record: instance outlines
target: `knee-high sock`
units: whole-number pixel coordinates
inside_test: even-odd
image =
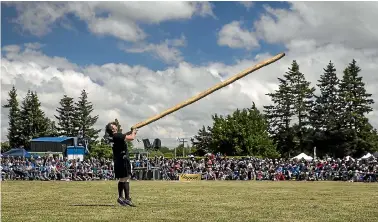
[[[123,197],[123,191],[125,184],[125,182],[118,182],[118,191],[119,197]]]
[[[129,201],[130,197],[130,193],[129,195],[130,189],[129,182],[125,182],[124,185],[125,199],[128,199]]]

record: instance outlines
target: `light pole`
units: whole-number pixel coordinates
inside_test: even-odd
[[[189,153],[191,153],[191,147],[193,146],[194,138],[195,137],[190,137],[190,140],[192,144],[191,145],[189,148]]]
[[[182,142],[183,148],[183,157],[185,157],[185,143],[189,142],[185,139],[187,138],[177,138],[178,143],[179,142]],[[176,156],[176,147],[175,149],[175,158]]]

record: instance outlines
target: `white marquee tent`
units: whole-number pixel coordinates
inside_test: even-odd
[[[292,158],[295,159],[302,159],[302,158],[308,161],[310,161],[314,159],[312,157],[305,154],[306,153],[302,153],[298,155]]]
[[[361,157],[360,159],[367,159],[371,157],[373,155],[369,153],[367,153],[367,154]]]

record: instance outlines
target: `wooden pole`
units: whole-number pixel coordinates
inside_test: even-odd
[[[160,119],[167,115],[168,115],[176,111],[197,101],[218,90],[253,72],[273,63],[285,56],[285,53],[281,53],[277,55],[258,64],[239,73],[231,77],[223,82],[219,83],[203,92],[202,92],[195,96],[181,103],[180,103],[173,107],[165,111],[146,120],[136,124],[130,128],[133,129],[137,129],[147,125]]]

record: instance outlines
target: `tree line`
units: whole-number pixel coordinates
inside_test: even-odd
[[[310,82],[305,79],[305,75],[301,72],[298,63],[294,60],[288,70],[282,77],[278,78],[279,88],[272,93],[267,94],[271,100],[271,104],[265,106],[262,111],[258,109],[253,102],[250,108],[236,110],[231,114],[224,116],[216,114],[212,115],[213,126],[203,126],[194,137],[191,147],[185,148],[181,145],[176,148],[177,155],[191,153],[201,155],[209,152],[225,154],[231,156],[242,156],[249,155],[263,157],[289,157],[302,152],[311,153],[316,146],[317,155],[321,156],[328,155],[338,157],[349,155],[354,156],[359,156],[366,152],[378,151],[378,133],[369,122],[367,115],[372,109],[373,100],[365,88],[365,84],[360,74],[361,70],[354,59],[345,69],[340,80],[337,76],[335,66],[331,61],[324,69],[316,85],[320,93],[315,93],[316,89]],[[111,157],[111,150],[105,135],[99,140],[100,129],[93,128],[100,116],[92,114],[94,110],[92,103],[88,99],[88,93],[83,89],[77,101],[66,95],[60,100],[54,120],[47,118],[42,109],[36,92],[29,91],[20,106],[17,97],[17,91],[14,86],[10,91],[8,102],[3,106],[9,109],[9,118],[8,139],[9,147],[29,146],[29,141],[33,138],[45,136],[76,136],[80,134],[89,140],[91,155],[103,157]],[[160,151],[153,152],[173,155],[173,151],[163,146]],[[122,133],[122,129],[117,119],[114,120]],[[134,148],[129,142],[129,149]]]
[[[93,109],[93,105],[88,99],[88,93],[83,89],[76,103],[73,98],[64,95],[60,102],[60,106],[56,110],[55,120],[48,118],[42,109],[37,93],[30,90],[27,93],[20,104],[17,98],[17,89],[13,86],[8,95],[9,97],[6,104],[2,106],[9,109],[8,119],[9,121],[8,133],[7,135],[9,148],[22,146],[29,147],[31,139],[41,137],[49,137],[62,136],[75,137],[80,135],[88,139],[91,144],[98,139],[98,134],[101,130],[95,129],[94,126],[98,119],[98,115],[92,116]]]
[[[366,91],[364,82],[360,74],[361,70],[354,59],[345,69],[341,79],[337,78],[335,65],[330,61],[316,84],[319,90],[319,94],[315,93],[316,89],[310,82],[305,79],[305,75],[301,72],[298,63],[294,60],[286,73],[278,79],[279,87],[272,93],[267,94],[271,100],[271,104],[264,107],[263,113],[256,109],[254,103],[251,108],[236,111],[230,115],[224,116],[212,115],[213,125],[201,128],[195,137],[196,150],[201,153],[214,152],[220,152],[229,155],[236,155],[241,156],[245,155],[279,157],[277,156],[288,157],[296,155],[300,152],[312,153],[316,147],[317,156],[328,156],[342,157],[347,155],[360,156],[367,152],[378,151],[378,133],[369,122],[367,114],[373,110],[371,106],[374,102],[370,94]]]

